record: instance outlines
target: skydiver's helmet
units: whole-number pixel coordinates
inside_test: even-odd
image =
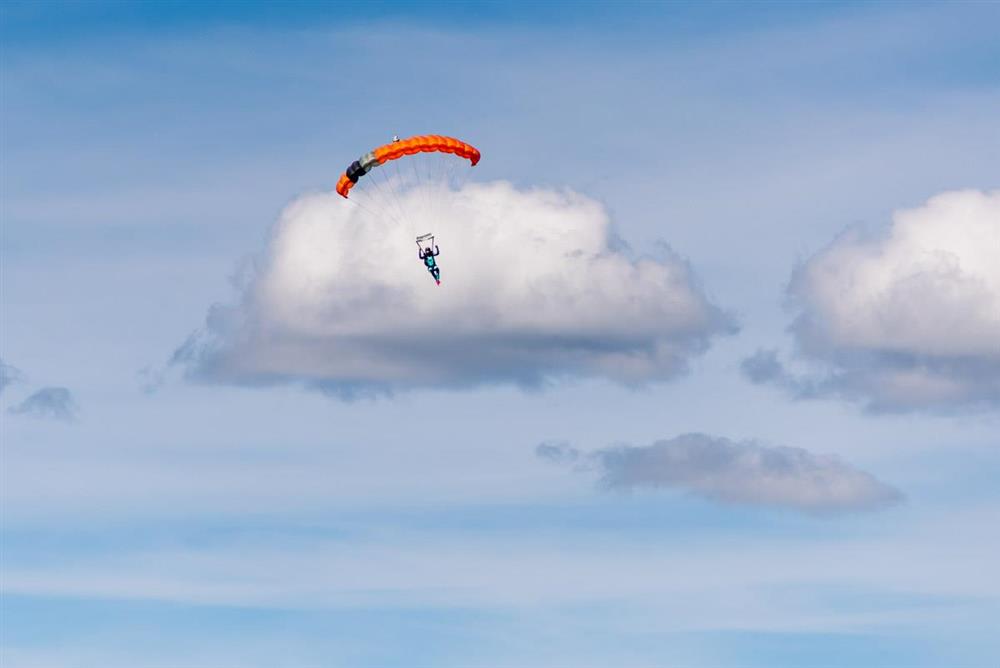
[[[425,255],[432,255],[432,251],[430,247],[429,247],[424,250]]]

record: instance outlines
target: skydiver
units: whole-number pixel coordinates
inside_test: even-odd
[[[423,262],[434,279],[437,285],[440,285],[440,270],[436,262],[435,257],[439,255],[440,251],[437,245],[435,243],[433,252],[429,246],[425,249],[419,249],[419,257]]]

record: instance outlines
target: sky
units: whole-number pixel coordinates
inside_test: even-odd
[[[0,658],[4,667],[455,666],[656,666],[740,668],[796,666],[994,666],[1000,653],[1000,491],[1000,51],[998,3],[233,3],[5,2],[0,10]],[[446,190],[379,167],[344,201],[333,189],[346,165],[394,135],[456,136],[482,151],[476,167],[417,159],[461,174]],[[435,232],[443,284],[428,278],[411,240]]]

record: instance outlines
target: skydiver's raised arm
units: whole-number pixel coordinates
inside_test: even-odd
[[[439,247],[435,244],[435,249],[434,256],[438,256],[440,253]]]

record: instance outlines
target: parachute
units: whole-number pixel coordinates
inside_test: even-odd
[[[348,198],[349,192],[360,179],[374,168],[406,156],[421,153],[449,153],[469,160],[473,167],[479,162],[481,155],[478,149],[460,140],[450,137],[438,135],[420,135],[401,140],[396,139],[365,154],[349,165],[338,181],[336,190],[343,198]]]
[[[336,191],[350,204],[358,208],[358,217],[382,225],[388,224],[402,232],[416,235],[417,245],[421,247],[420,259],[425,260],[426,243],[436,250],[433,233],[421,234],[452,218],[454,207],[471,167],[476,165],[481,157],[479,150],[464,141],[441,135],[420,135],[400,140],[394,136],[392,142],[373,149],[350,164],[337,182]],[[440,285],[440,271],[432,253],[430,262],[424,262],[436,281]]]

